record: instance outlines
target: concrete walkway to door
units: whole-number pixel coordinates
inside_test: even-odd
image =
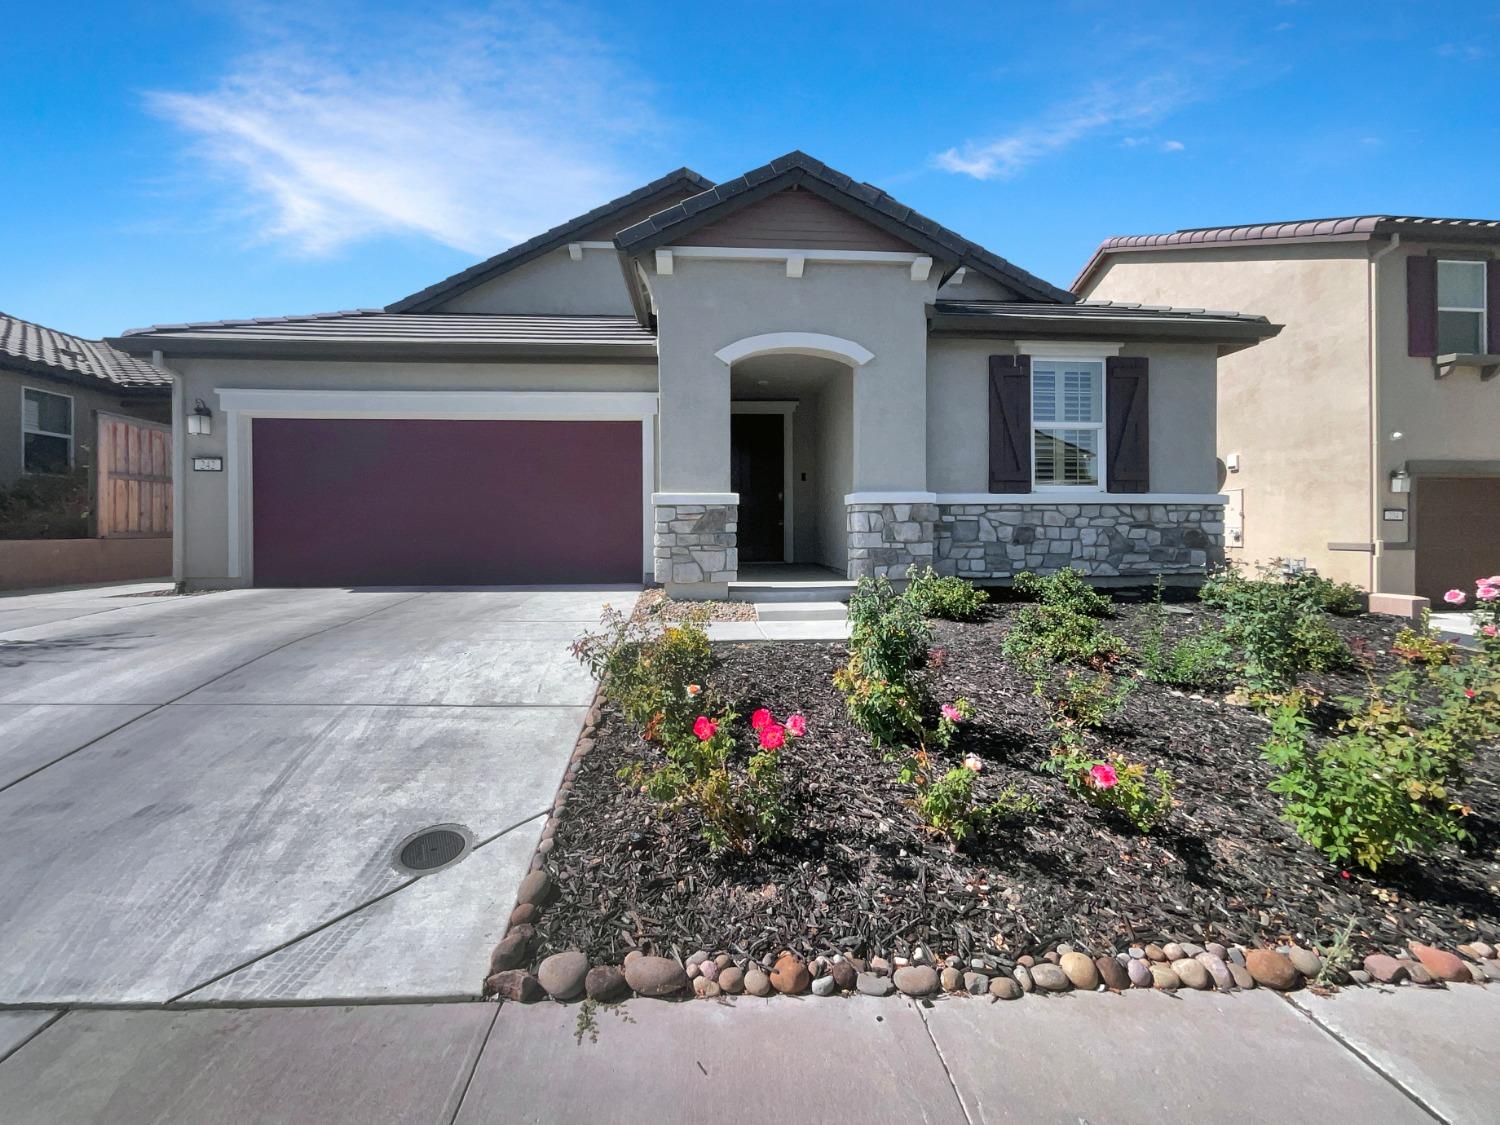
[[[0,599],[0,964],[0,1006],[476,999],[487,952],[499,936],[594,689],[566,648],[610,600],[631,601],[635,590],[250,590],[184,597],[35,596]],[[478,846],[461,862],[418,880],[392,867],[393,850],[411,832],[444,822],[463,825]]]

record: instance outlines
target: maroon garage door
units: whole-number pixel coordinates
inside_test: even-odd
[[[254,581],[261,586],[454,585],[639,582],[643,575],[641,425],[637,422],[254,419],[253,432]]]

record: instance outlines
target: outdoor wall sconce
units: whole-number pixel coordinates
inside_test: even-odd
[[[1409,493],[1411,489],[1411,477],[1407,470],[1403,469],[1392,470],[1390,477],[1390,491],[1394,494],[1400,494]]]
[[[212,412],[202,398],[197,398],[192,412],[187,416],[188,433],[192,435],[210,435],[212,431]]]

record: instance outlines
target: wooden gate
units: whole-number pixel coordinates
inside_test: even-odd
[[[97,416],[96,471],[96,535],[101,538],[148,538],[169,537],[172,533],[172,434],[170,426],[99,412]]]

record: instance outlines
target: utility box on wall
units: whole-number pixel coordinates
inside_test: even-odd
[[[1225,548],[1242,548],[1244,540],[1244,526],[1243,489],[1226,490],[1228,501],[1225,507]]]

